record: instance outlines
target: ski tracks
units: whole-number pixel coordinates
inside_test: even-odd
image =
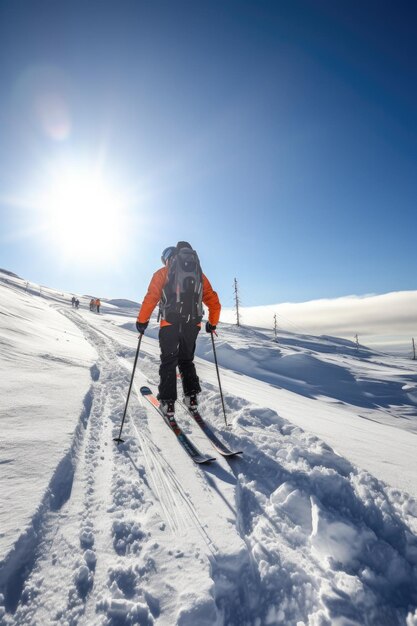
[[[112,624],[123,615],[127,623],[153,623],[152,613],[146,600],[130,601],[142,595],[131,589],[129,570],[120,565],[114,568],[115,558],[124,553],[121,544],[136,546],[145,536],[136,522],[127,520],[119,521],[112,511],[117,509],[122,488],[114,471],[115,457],[120,456],[112,442],[112,437],[123,406],[127,377],[125,368],[117,362],[113,345],[79,316],[67,311],[60,311],[84,330],[85,338],[93,344],[99,355],[98,362],[91,372],[93,381],[85,403],[85,407],[74,436],[74,443],[55,474],[51,489],[34,518],[31,541],[23,539],[17,566],[9,568],[9,575],[18,582],[18,596],[6,598],[6,610],[0,618],[4,624],[30,626],[56,623],[71,626],[79,624]],[[136,486],[132,493],[137,507],[143,503],[143,493]],[[157,610],[154,602],[152,610]]]
[[[245,545],[236,529],[236,512],[234,505],[236,481],[226,461],[221,459],[210,467],[200,468],[193,465],[161,418],[139,405],[137,389],[134,385],[124,436],[126,441],[116,459],[118,467],[120,497],[135,485],[140,485],[144,493],[144,501],[137,517],[143,529],[150,529],[150,535],[141,545],[142,559],[150,565],[147,572],[147,594],[155,598],[150,607],[157,605],[156,597],[160,598],[159,613],[154,611],[154,616],[159,624],[190,626],[223,623],[223,608],[216,605],[216,583],[224,571],[232,571],[236,577],[231,587],[239,587],[239,571],[248,569],[249,557]],[[142,377],[145,384],[154,376],[158,361],[144,351],[141,355],[140,368],[136,375],[137,380]],[[124,357],[134,355],[134,349],[128,353],[115,342],[113,346],[126,373],[131,374],[131,364]],[[201,445],[211,451],[210,442],[196,430],[191,437],[201,437]],[[184,415],[181,423],[186,431],[190,431],[190,420]],[[136,501],[127,498],[123,507],[135,506]],[[161,590],[161,574],[164,582]]]
[[[131,426],[139,442],[144,458],[145,465],[156,496],[161,506],[164,517],[172,532],[183,536],[188,532],[191,524],[197,531],[211,553],[215,554],[217,549],[210,536],[205,530],[204,525],[195,508],[172,467],[161,451],[151,439],[143,419],[140,428],[134,418]]]
[[[98,361],[91,371],[92,382],[76,432],[69,460],[62,469],[55,489],[36,519],[36,536],[16,572],[21,581],[19,595],[9,601],[6,612],[0,615],[0,623],[10,626],[46,626],[51,623],[72,626],[115,626],[119,624],[151,624],[191,626],[216,624],[219,618],[213,590],[212,567],[220,552],[236,549],[220,547],[212,540],[216,529],[210,529],[204,518],[219,498],[204,479],[204,474],[192,465],[163,421],[154,420],[152,427],[162,434],[161,449],[174,452],[170,458],[159,449],[148,423],[147,413],[133,393],[125,433],[126,443],[117,447],[112,440],[118,433],[131,371],[126,369],[125,350],[110,336],[92,325],[78,313],[59,310],[79,327],[98,353]],[[194,504],[201,501],[201,489],[205,490],[208,509],[201,512]],[[145,357],[140,367],[153,371],[155,363]],[[225,521],[226,542],[230,523]],[[220,512],[216,523],[224,523]]]

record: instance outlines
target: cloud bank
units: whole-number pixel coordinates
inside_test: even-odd
[[[251,307],[242,307],[241,312],[241,324],[269,329],[273,328],[275,313],[277,316],[277,325],[281,330],[319,335],[330,335],[353,339],[358,334],[360,342],[366,345],[378,346],[382,349],[411,350],[411,337],[417,337],[417,291],[399,291],[380,295],[348,296],[332,299],[323,299],[297,303],[288,303]],[[234,323],[236,319],[234,311],[226,308],[222,313],[222,321]]]

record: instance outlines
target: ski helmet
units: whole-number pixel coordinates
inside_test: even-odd
[[[176,247],[172,246],[165,248],[162,253],[161,258],[162,263],[165,265],[166,263],[172,255],[176,250]]]

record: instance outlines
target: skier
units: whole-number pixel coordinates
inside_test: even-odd
[[[96,311],[98,313],[100,313],[100,307],[101,303],[99,298],[98,297],[95,301]]]
[[[79,308],[79,304],[80,304],[78,297],[76,300],[75,298],[75,308],[77,309]]]
[[[169,417],[174,415],[177,396],[176,368],[178,364],[182,382],[185,403],[189,406],[197,407],[198,403],[197,395],[201,390],[194,363],[194,355],[197,336],[201,328],[201,322],[203,315],[202,302],[209,308],[209,319],[206,324],[206,332],[210,333],[215,330],[219,320],[221,307],[217,293],[213,289],[207,277],[202,273],[197,254],[188,242],[181,242],[175,247],[171,246],[164,250],[161,257],[163,267],[154,273],[138,315],[136,326],[139,333],[144,334],[155,306],[160,302],[160,321],[159,340],[161,353],[160,380],[158,397],[162,412]]]
[[[93,297],[90,301],[90,311],[94,311],[95,305],[95,300]]]
[[[71,303],[73,308],[75,307],[75,303],[76,299],[74,295],[71,300]]]

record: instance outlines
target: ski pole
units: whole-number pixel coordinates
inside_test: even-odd
[[[214,340],[213,331],[210,332],[211,336],[213,350],[216,369],[220,392],[223,411],[226,427],[228,427],[225,408],[224,404],[224,400],[222,390],[219,372],[219,370],[216,353]]]
[[[119,434],[119,437],[112,439],[117,442],[117,445],[125,442],[121,437],[123,427],[127,411],[130,395],[133,383],[134,375],[136,367],[140,349],[141,342],[142,340],[143,334],[140,334],[134,362],[132,374],[129,388],[124,411]]]

